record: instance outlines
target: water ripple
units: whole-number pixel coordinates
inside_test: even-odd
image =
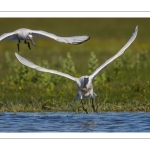
[[[86,114],[82,113],[78,114],[71,112],[72,113],[61,112],[53,113],[55,112],[39,113],[11,113],[5,112],[7,113],[0,113],[0,132],[150,132],[150,113],[146,112],[138,112],[134,113],[126,112],[118,112],[120,113],[114,112],[94,113]]]

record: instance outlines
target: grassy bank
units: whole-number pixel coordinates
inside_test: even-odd
[[[35,39],[37,46],[35,47],[31,46],[31,52],[26,45],[22,41],[20,45],[20,52],[19,54],[35,63],[44,67],[65,72],[73,76],[79,77],[83,75],[88,75],[95,69],[105,61],[114,55],[128,40],[133,32],[136,25],[139,26],[138,36],[132,44],[123,55],[110,64],[98,75],[93,83],[94,91],[98,96],[93,100],[98,112],[105,111],[150,111],[150,73],[149,69],[150,63],[150,51],[149,49],[150,29],[145,28],[150,24],[150,19],[119,19],[115,18],[107,19],[78,19],[74,18],[40,19],[14,19],[0,19],[0,22],[3,22],[0,34],[12,31],[18,28],[24,27],[38,30],[38,29],[47,31],[61,36],[84,35],[88,35],[92,38],[90,40],[80,45],[68,45],[63,43],[59,43],[53,40],[39,38]],[[73,100],[77,92],[76,84],[70,80],[59,76],[46,73],[39,72],[24,66],[18,62],[14,54],[17,50],[17,42],[9,41],[0,41],[0,48],[0,112],[8,111],[19,112],[17,111],[30,112],[53,111],[68,111],[83,112],[80,100]],[[91,105],[91,99],[83,101],[85,106],[89,112],[93,112]]]

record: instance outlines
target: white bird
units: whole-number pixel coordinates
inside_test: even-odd
[[[30,40],[34,46],[36,45],[34,41],[33,42],[33,37],[46,37],[51,38],[59,42],[63,42],[69,44],[80,44],[88,40],[89,40],[90,37],[88,36],[77,36],[65,37],[61,37],[54,34],[39,30],[33,30],[25,28],[21,28],[12,32],[2,34],[0,37],[0,41],[7,39],[16,40],[18,40],[18,45],[17,43],[18,50],[19,52],[19,45],[21,40],[24,40],[24,43],[27,44],[28,44],[29,49],[31,49],[30,44],[30,43],[26,41],[29,40]]]
[[[130,45],[135,39],[137,35],[138,30],[138,26],[136,26],[135,30],[131,37],[128,41],[119,51],[119,52],[112,57],[106,61],[100,66],[90,75],[80,76],[82,77],[78,78],[72,76],[68,74],[63,73],[58,71],[44,68],[37,65],[20,56],[19,54],[15,53],[16,56],[19,61],[23,64],[29,67],[37,70],[42,72],[46,72],[62,76],[72,80],[77,84],[78,92],[76,96],[75,95],[75,99],[81,99],[82,102],[82,99],[90,98],[94,98],[98,95],[97,94],[93,92],[93,87],[92,82],[96,76],[100,73],[101,70],[105,67],[111,62],[124,53],[124,52]],[[87,114],[87,111],[83,108],[86,112]],[[93,105],[92,107],[94,107]],[[82,105],[83,107],[83,104]]]

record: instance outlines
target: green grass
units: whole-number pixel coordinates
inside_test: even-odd
[[[94,87],[94,92],[99,95],[93,100],[98,112],[105,111],[150,111],[150,58],[149,60],[150,52],[150,29],[146,27],[150,25],[150,19],[146,18],[66,18],[18,18],[1,18],[0,21],[1,24],[0,33],[10,32],[19,28],[24,27],[36,30],[44,30],[61,36],[84,35],[88,35],[92,38],[90,40],[80,45],[68,45],[64,43],[60,43],[50,39],[36,38],[35,41],[37,46],[32,46],[30,51],[27,46],[21,41],[19,54],[35,63],[44,67],[68,73],[73,76],[79,77],[83,75],[89,75],[95,69],[105,61],[117,53],[120,48],[126,43],[131,36],[137,24],[139,27],[139,31],[136,39],[121,57],[118,58],[110,64],[98,75],[93,83]],[[60,76],[39,72],[23,65],[17,60],[14,54],[17,50],[17,41],[0,41],[0,48],[0,111],[27,112],[56,111],[68,111],[83,112],[80,100],[74,100],[74,97],[77,93],[77,88],[75,83],[70,80]],[[90,99],[83,102],[89,112],[93,112],[91,105],[92,103]]]

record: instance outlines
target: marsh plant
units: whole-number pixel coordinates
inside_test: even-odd
[[[0,111],[65,111],[69,111],[82,112],[82,108],[80,100],[74,100],[74,90],[76,90],[74,83],[60,76],[54,75],[47,73],[43,73],[29,68],[21,64],[17,60],[13,60],[10,54],[10,52],[6,52],[4,57],[6,61],[3,63],[1,68],[7,67],[7,71],[3,71],[8,73],[6,76],[1,76],[0,97]],[[99,94],[94,100],[95,106],[98,112],[103,111],[150,111],[150,80],[149,71],[150,61],[148,56],[150,53],[148,50],[142,50],[135,54],[128,53],[124,55],[120,58],[115,60],[114,63],[103,70],[96,78],[94,82],[95,91]],[[75,65],[71,53],[67,52],[65,58],[61,58],[59,62],[60,66],[59,70],[67,73],[71,75],[76,76],[76,72]],[[88,74],[90,74],[100,65],[101,65],[98,61],[97,55],[92,51],[89,56],[88,63]],[[47,59],[37,63],[46,68],[55,68],[49,62]],[[85,107],[90,111],[92,111],[91,107],[92,101],[89,99],[84,101]]]
[[[67,56],[63,61],[62,66],[63,70],[61,71],[64,72],[73,76],[75,76],[76,73],[75,66],[71,55],[68,51]]]
[[[98,67],[99,65],[98,60],[93,50],[90,55],[89,61],[88,64],[88,73],[89,75],[93,73]]]

